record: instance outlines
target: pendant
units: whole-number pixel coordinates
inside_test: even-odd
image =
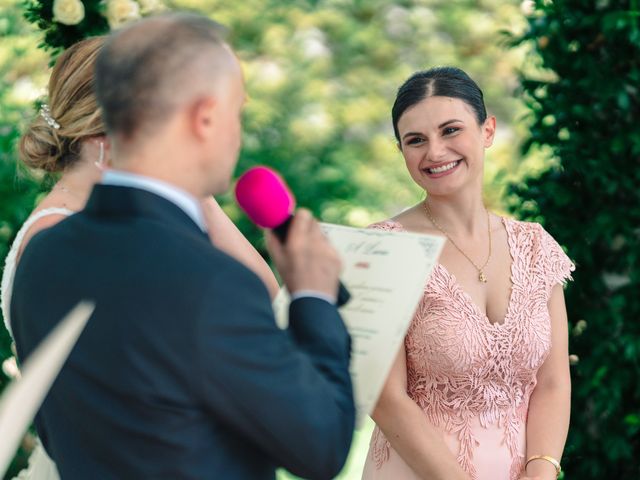
[[[487,278],[483,271],[481,270],[479,273],[479,281],[483,283],[487,283]]]

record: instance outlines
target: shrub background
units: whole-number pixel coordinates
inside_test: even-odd
[[[541,220],[556,239],[567,248],[576,265],[575,282],[565,291],[571,330],[570,348],[579,360],[572,368],[573,384],[571,425],[563,466],[569,478],[592,479],[640,479],[640,166],[640,91],[640,13],[638,1],[593,1],[565,0],[552,2],[538,1],[525,34],[514,42],[533,44],[540,69],[536,72],[523,72],[522,81],[524,96],[533,122],[523,150],[542,145],[551,151],[552,167],[540,174],[530,175],[511,187],[508,202],[511,211],[521,218]]]

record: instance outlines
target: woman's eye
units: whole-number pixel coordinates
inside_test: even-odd
[[[409,145],[415,145],[421,143],[423,140],[419,137],[414,137],[412,138],[411,138],[406,142],[408,146]]]
[[[457,132],[461,129],[457,127],[447,127],[443,129],[443,134],[445,135],[449,135]]]

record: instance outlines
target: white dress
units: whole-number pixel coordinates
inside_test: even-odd
[[[52,215],[62,215],[69,216],[76,212],[64,208],[49,208],[36,212],[27,219],[18,232],[6,258],[2,279],[0,286],[0,304],[5,325],[13,339],[13,334],[11,329],[9,313],[18,253],[27,232],[34,223],[45,216]],[[20,472],[14,480],[59,480],[60,478],[55,464],[49,457],[39,441],[29,459],[29,463],[28,467]]]

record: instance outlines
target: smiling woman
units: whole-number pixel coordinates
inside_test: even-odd
[[[412,480],[420,478],[441,479],[507,480],[556,478],[568,428],[570,396],[566,314],[562,286],[574,267],[557,243],[539,224],[519,222],[494,215],[484,206],[482,188],[485,150],[492,145],[496,129],[496,118],[487,114],[481,90],[467,74],[457,68],[443,67],[416,73],[401,86],[392,110],[393,128],[412,180],[426,192],[426,199],[391,219],[372,226],[379,229],[444,235],[448,241],[427,285],[411,326],[372,417],[376,423],[363,476],[367,480],[377,479]]]
[[[484,149],[491,146],[495,131],[495,117],[489,117],[479,124],[471,107],[463,99],[440,96],[429,96],[406,110],[398,122],[398,128],[404,133],[399,144],[411,175],[415,182],[429,192],[432,198],[453,192],[468,182],[474,182],[480,186],[484,160]]]

